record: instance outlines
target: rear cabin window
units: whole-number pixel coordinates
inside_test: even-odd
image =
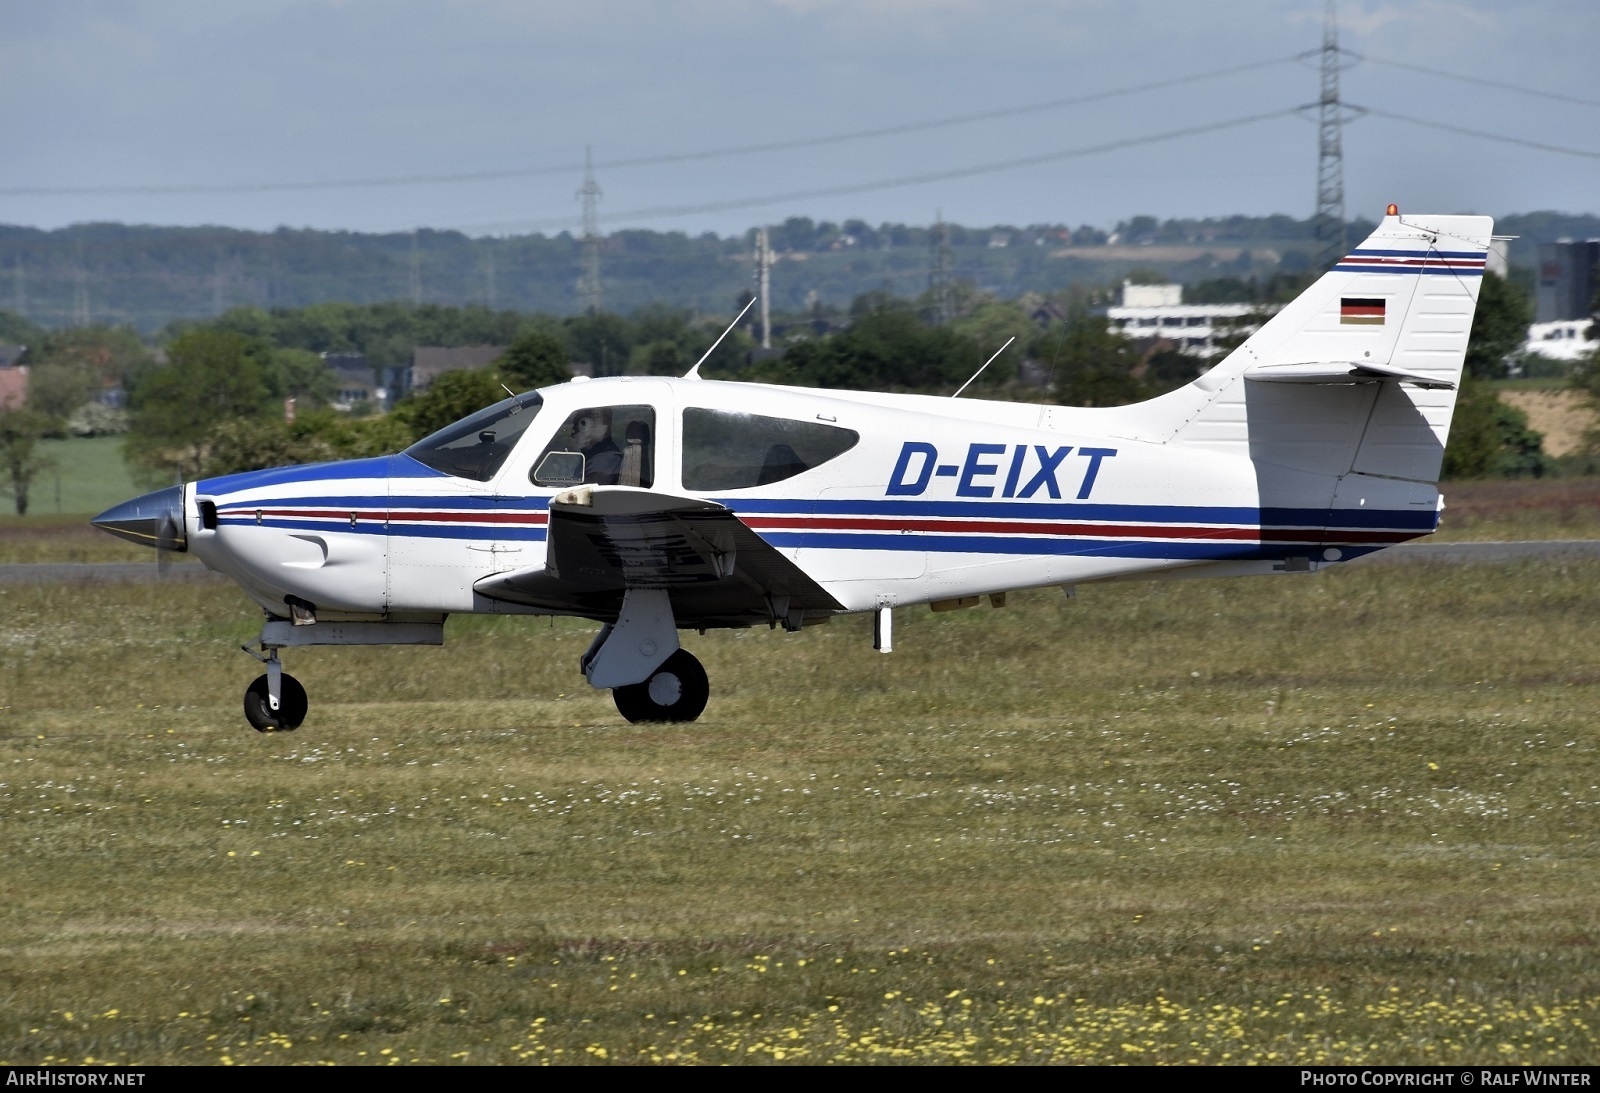
[[[759,487],[783,481],[835,458],[855,446],[860,435],[852,430],[819,422],[700,408],[686,408],[683,413],[683,485],[687,490],[714,491]]]

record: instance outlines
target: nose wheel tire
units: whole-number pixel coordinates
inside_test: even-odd
[[[305,719],[309,706],[307,692],[297,679],[285,673],[281,677],[280,707],[276,712],[270,708],[268,675],[263,674],[250,685],[244,696],[244,713],[251,726],[261,733],[294,731]]]
[[[706,706],[709,696],[708,678],[700,662],[685,650],[680,649],[670,656],[646,681],[613,689],[613,701],[623,717],[633,723],[690,722],[698,718]]]

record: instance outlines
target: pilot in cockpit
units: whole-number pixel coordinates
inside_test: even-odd
[[[623,461],[622,453],[611,437],[612,414],[609,408],[594,408],[577,415],[572,425],[572,441],[585,457],[584,483],[613,486],[618,483]]]

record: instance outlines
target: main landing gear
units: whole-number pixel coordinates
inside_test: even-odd
[[[708,676],[700,663],[692,654],[680,648],[670,656],[643,682],[615,687],[612,692],[614,703],[624,718],[633,723],[664,722],[691,722],[698,718],[706,706],[709,696]]]
[[[698,659],[680,647],[668,592],[664,589],[627,589],[615,623],[606,623],[580,661],[580,670],[595,689],[611,689],[617,710],[631,723],[692,721],[701,716],[709,697],[708,678]]]

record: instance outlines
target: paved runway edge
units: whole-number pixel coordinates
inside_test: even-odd
[[[75,563],[10,564],[0,565],[0,584],[63,583],[67,584],[170,580],[190,580],[202,578],[224,580],[223,576],[193,562],[175,563],[163,566],[155,562],[130,563]]]
[[[1350,564],[1506,564],[1523,561],[1542,560],[1582,560],[1600,558],[1600,540],[1544,540],[1539,541],[1415,543],[1401,545],[1366,556]]]

